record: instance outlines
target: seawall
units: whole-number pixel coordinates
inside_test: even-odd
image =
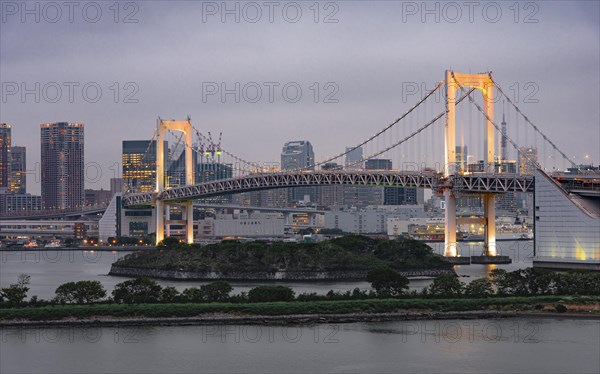
[[[142,268],[124,267],[112,265],[109,275],[133,277],[146,277],[176,280],[215,280],[258,281],[344,281],[365,280],[368,270],[328,271],[276,271],[272,272],[260,271],[256,272],[246,271],[229,271],[225,273],[211,270],[203,271],[192,271],[153,269]],[[436,277],[442,275],[456,275],[453,269],[412,269],[414,270],[398,271],[401,274],[407,277]]]

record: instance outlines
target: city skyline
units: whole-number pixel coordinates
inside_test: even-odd
[[[1,372],[158,372],[171,373],[357,372],[456,372],[559,373],[600,372],[600,55],[600,0],[504,1],[315,1],[28,1],[0,0],[0,250]]]
[[[594,2],[562,3],[542,3],[533,23],[524,22],[522,13],[517,23],[507,5],[500,20],[494,23],[486,21],[479,12],[473,22],[448,23],[443,17],[437,22],[432,15],[425,17],[425,28],[419,16],[403,17],[401,3],[378,3],[366,10],[353,3],[339,3],[338,23],[313,22],[311,18],[295,23],[282,21],[251,23],[221,22],[208,17],[203,23],[200,4],[189,4],[177,9],[163,3],[141,4],[135,24],[100,22],[21,23],[10,18],[3,24],[0,47],[4,95],[0,121],[13,125],[13,143],[28,147],[28,168],[33,171],[40,156],[32,132],[40,123],[66,121],[85,123],[91,142],[86,148],[87,159],[99,164],[104,172],[98,182],[87,184],[87,188],[106,188],[113,173],[109,168],[120,161],[120,142],[124,140],[151,136],[157,116],[182,118],[189,114],[194,124],[203,131],[223,132],[223,146],[252,161],[265,162],[277,160],[279,145],[293,139],[309,139],[322,158],[342,152],[344,147],[359,143],[375,129],[380,129],[404,112],[441,79],[443,70],[476,71],[493,70],[498,81],[529,117],[578,163],[598,164],[599,110],[598,4]],[[237,104],[234,94],[225,97],[225,104],[220,95],[203,95],[202,84],[212,82],[228,90],[255,81],[263,88],[264,99],[252,104],[243,94]],[[263,82],[297,83],[303,91],[302,100],[291,104],[279,95],[270,103]],[[35,103],[35,94],[9,94],[12,81],[30,91],[39,82],[41,89],[50,82],[57,82],[63,91],[62,99],[52,104],[49,90]],[[80,89],[88,82],[96,83],[104,93],[101,100],[91,103],[82,98]],[[190,30],[185,33],[153,25],[168,24],[172,18],[188,24]],[[370,24],[369,34],[379,34],[378,44],[374,44],[360,34],[358,26],[362,21]],[[155,43],[169,45],[167,55],[187,56],[180,59],[153,55]],[[477,48],[456,49],[460,39],[473,36]],[[193,45],[211,46],[215,54],[203,59]],[[101,56],[96,55],[95,43],[111,45],[111,51]],[[67,82],[79,83],[73,102],[69,102]],[[152,59],[164,67],[159,75],[144,63]],[[454,32],[451,44],[438,35],[445,27]],[[499,53],[505,40],[511,40],[513,54]],[[575,35],[581,43],[562,43],[559,51],[555,43]],[[47,64],[47,55],[61,55],[62,64]],[[61,40],[53,51],[48,50],[50,35]],[[134,70],[125,71],[120,68],[124,54]],[[30,178],[29,192],[39,193],[39,186]],[[88,46],[83,38],[86,33],[98,38]],[[335,91],[336,102],[324,102],[324,98]],[[290,44],[280,45],[277,35],[288,38]],[[125,97],[135,92],[136,102],[125,102]],[[506,118],[509,127],[517,125],[513,115]],[[101,34],[109,25],[115,32]],[[496,120],[500,122],[502,111],[497,110]],[[588,135],[576,139],[572,133]],[[313,15],[306,7],[305,18]],[[315,104],[315,89],[320,94]],[[417,35],[409,40],[402,36]],[[28,48],[21,47],[26,39]]]

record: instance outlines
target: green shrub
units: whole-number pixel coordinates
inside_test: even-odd
[[[250,302],[261,302],[284,301],[290,301],[294,299],[294,291],[290,287],[280,286],[257,286],[249,291],[248,298]]]

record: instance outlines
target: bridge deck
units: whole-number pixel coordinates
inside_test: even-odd
[[[438,172],[407,172],[383,170],[379,171],[370,171],[326,171],[304,172],[287,172],[249,175],[244,177],[220,180],[163,190],[157,197],[154,193],[132,194],[123,197],[124,206],[147,205],[157,198],[166,201],[181,201],[260,190],[306,186],[344,185],[355,186],[381,186],[427,188],[437,190],[451,188],[459,192],[474,193],[503,193],[511,191],[532,192],[534,180],[532,176],[520,176],[513,174],[475,174],[455,176],[446,179]]]

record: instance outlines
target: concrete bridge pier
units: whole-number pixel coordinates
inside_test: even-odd
[[[164,204],[162,200],[157,199],[155,205],[156,203],[156,213],[155,211],[156,217],[156,231],[155,229],[156,235],[156,244],[157,244],[164,240],[165,235],[164,228]]]
[[[497,256],[496,245],[496,238],[495,215],[495,194],[485,194],[483,200],[484,198],[485,233],[484,252],[484,256]]]
[[[445,245],[444,256],[449,257],[457,257],[458,253],[457,248],[456,231],[457,227],[456,210],[456,197],[450,189],[444,189],[445,207]]]
[[[165,236],[170,238],[171,234],[171,217],[170,219],[171,206],[168,204],[164,204],[165,228],[164,226]]]
[[[184,202],[185,217],[186,225],[186,241],[190,244],[194,242],[194,232],[193,209],[193,200],[189,200]]]

